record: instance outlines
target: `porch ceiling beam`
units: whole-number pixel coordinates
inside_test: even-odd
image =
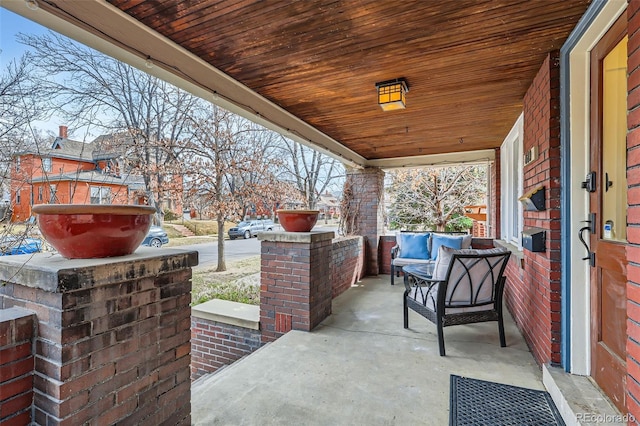
[[[428,166],[447,166],[461,164],[479,164],[495,161],[495,150],[487,149],[489,150],[483,150],[448,153],[405,157],[371,160],[367,161],[367,166],[378,167],[383,169],[406,168]]]

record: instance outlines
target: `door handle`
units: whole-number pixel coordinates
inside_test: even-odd
[[[581,228],[578,235],[580,241],[584,246],[587,251],[587,256],[582,258],[582,260],[589,260],[589,264],[591,267],[595,267],[595,253],[591,251],[589,246],[585,240],[583,236],[584,231],[588,231],[592,234],[596,233],[595,232],[595,213],[590,213],[589,220],[583,221],[581,222],[586,222],[588,225]]]

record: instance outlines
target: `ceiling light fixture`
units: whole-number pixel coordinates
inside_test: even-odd
[[[383,111],[389,111],[403,109],[406,107],[405,98],[405,94],[409,91],[405,78],[399,78],[397,79],[376,83],[378,102]]]
[[[151,57],[149,56],[147,56],[145,63],[146,68],[150,69],[153,68],[154,64]]]

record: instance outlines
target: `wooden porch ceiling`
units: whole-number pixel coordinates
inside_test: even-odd
[[[119,23],[106,23],[101,2],[65,2],[57,0],[38,0],[46,7],[56,8],[58,16],[140,56],[148,55],[162,67],[202,86],[203,78],[195,78],[184,63],[176,64],[153,47],[140,44],[131,23],[160,35],[270,102],[277,107],[260,110],[227,86],[226,80],[212,75],[205,87],[209,92],[289,131],[290,136],[320,144],[330,151],[336,151],[303,128],[277,118],[278,107],[342,145],[344,150],[340,155],[362,165],[398,164],[394,159],[415,163],[406,157],[420,158],[435,154],[488,150],[498,147],[521,112],[523,96],[548,52],[560,47],[589,5],[589,0],[433,0],[429,1],[335,0],[310,0],[293,2],[286,0],[190,0],[107,0],[118,9],[110,19],[118,18]],[[409,85],[406,110],[383,112],[376,103],[375,82],[404,77]]]

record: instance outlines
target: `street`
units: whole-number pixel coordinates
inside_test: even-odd
[[[226,262],[239,260],[250,257],[260,255],[260,241],[256,238],[247,239],[225,240],[225,258]],[[210,243],[203,243],[197,244],[176,246],[175,248],[189,250],[198,251],[199,255],[199,265],[194,269],[209,267],[215,267],[217,264],[217,241]],[[326,225],[320,222],[312,231],[333,231],[337,234],[337,227],[332,224]],[[278,225],[275,230],[281,230]]]
[[[228,262],[260,255],[260,241],[256,238],[248,239],[225,240],[225,260]],[[194,269],[209,267],[215,267],[217,264],[217,258],[218,252],[217,241],[210,243],[205,243],[189,245],[184,245],[176,247],[176,249],[198,251],[199,255],[199,264]]]

